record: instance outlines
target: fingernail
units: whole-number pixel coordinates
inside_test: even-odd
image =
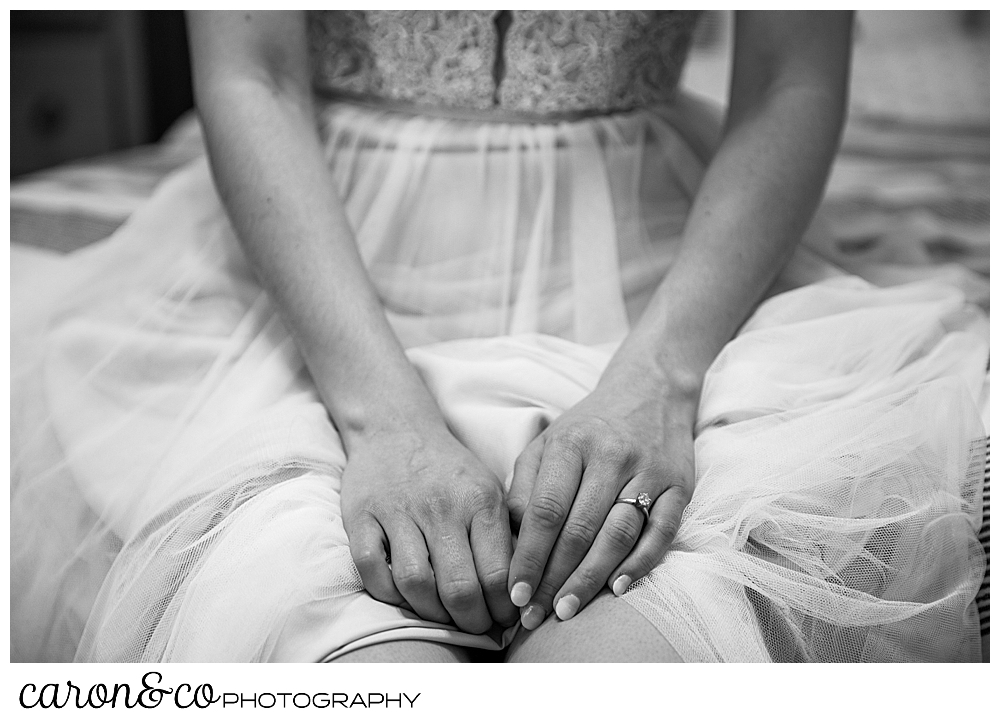
[[[555,608],[556,615],[561,620],[567,620],[573,617],[579,609],[580,605],[580,601],[576,595],[572,594],[568,594],[560,598]]]
[[[544,621],[545,615],[544,611],[539,605],[531,605],[524,608],[522,611],[520,620],[523,627],[530,631],[535,629]]]
[[[614,595],[618,597],[623,595],[632,583],[632,579],[627,575],[622,574],[614,582],[612,588]]]
[[[524,582],[517,582],[513,587],[510,595],[512,603],[518,607],[522,607],[528,603],[531,598],[533,591],[530,585]]]

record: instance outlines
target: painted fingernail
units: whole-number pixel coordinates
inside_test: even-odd
[[[612,588],[614,595],[618,597],[623,595],[632,583],[632,579],[627,575],[622,574],[614,582]]]
[[[576,614],[580,607],[580,601],[576,595],[572,594],[568,594],[559,599],[556,605],[555,610],[557,617],[561,620],[568,620]]]
[[[545,614],[543,609],[537,605],[530,605],[522,609],[520,620],[523,627],[528,630],[533,630],[539,626],[545,619]]]
[[[522,607],[528,603],[531,598],[533,591],[531,586],[524,582],[517,582],[513,587],[510,595],[512,603],[518,607]]]

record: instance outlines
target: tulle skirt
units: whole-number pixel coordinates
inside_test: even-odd
[[[142,661],[302,661],[326,659],[375,642],[409,637],[496,649],[510,640],[512,630],[471,636],[369,598],[353,565],[339,511],[339,480],[346,461],[342,445],[286,327],[240,251],[203,159],[178,172],[112,238],[14,280],[12,308],[11,659],[17,660]],[[978,531],[985,443],[976,404],[987,364],[988,324],[955,290],[929,283],[881,289],[830,268],[798,253],[777,288],[793,288],[764,302],[707,373],[696,432],[697,486],[676,541],[658,568],[623,595],[687,661],[797,660],[844,661],[977,660],[980,648],[974,598],[986,566]],[[552,124],[496,123],[414,116],[335,102],[320,112],[325,152],[363,257],[394,328],[459,438],[508,484],[514,460],[536,431],[586,395],[669,267],[719,127],[708,112],[683,98],[672,107]]]

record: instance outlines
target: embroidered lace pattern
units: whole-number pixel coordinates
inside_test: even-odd
[[[624,110],[668,101],[674,92],[689,46],[697,11],[513,11],[507,32],[499,31],[498,11],[314,11],[309,13],[309,30],[315,84],[319,89],[424,105],[483,110],[494,109],[544,114],[565,112]]]

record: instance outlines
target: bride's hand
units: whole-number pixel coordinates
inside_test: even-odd
[[[367,591],[377,600],[396,605],[408,604],[423,619],[445,623],[454,622],[460,629],[477,634],[487,631],[494,620],[508,626],[517,620],[517,611],[510,600],[506,584],[513,545],[502,487],[493,474],[446,430],[428,429],[389,432],[352,444],[342,479],[342,513],[351,553]]]
[[[538,626],[553,608],[560,619],[569,619],[590,602],[606,583],[617,596],[659,563],[677,531],[683,511],[691,497],[694,483],[693,430],[698,394],[676,391],[668,384],[625,373],[603,378],[595,391],[557,419],[525,449],[516,462],[508,503],[512,521],[519,530],[509,578],[512,599],[521,609],[521,623],[529,630]],[[643,492],[652,499],[648,524],[641,509],[629,504],[615,504],[616,498],[638,498]]]

